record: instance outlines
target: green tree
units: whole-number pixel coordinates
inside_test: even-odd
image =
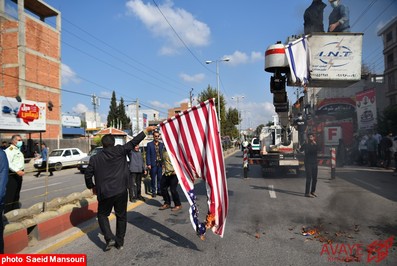
[[[197,98],[199,102],[203,102],[211,98],[215,98],[215,103],[217,114],[218,112],[218,95],[217,90],[208,85],[207,89],[199,93]],[[225,122],[226,118],[225,105],[225,101],[224,97],[221,93],[219,96],[220,100],[220,116],[218,113],[218,118],[220,118],[221,122],[221,135],[225,135],[226,126]]]
[[[132,128],[131,127],[131,122],[129,117],[127,116],[124,103],[123,97],[121,97],[120,100],[119,104],[117,108],[117,113],[118,121],[119,123],[118,128],[123,130]]]
[[[225,128],[222,135],[229,136],[232,138],[237,138],[239,135],[239,131],[236,126],[240,123],[239,118],[238,112],[236,108],[229,108],[227,112],[226,113],[226,118],[224,122],[223,123],[225,126]]]
[[[378,132],[382,135],[386,135],[391,132],[393,135],[397,134],[397,105],[393,105],[388,107],[384,109],[383,113],[378,116],[377,122]]]
[[[117,109],[117,103],[115,91],[113,91],[112,94],[109,110],[109,112],[107,118],[107,127],[116,127],[118,123],[117,114],[118,116]]]

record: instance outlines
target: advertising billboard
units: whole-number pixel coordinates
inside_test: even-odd
[[[312,81],[357,81],[361,79],[362,44],[363,37],[362,33],[328,33],[324,34],[314,34],[309,38],[311,59],[310,66],[310,74]]]
[[[363,130],[372,129],[374,128],[377,121],[376,102],[376,94],[375,89],[370,89],[356,94],[356,104],[357,116],[358,126],[359,130]]]
[[[46,103],[24,100],[18,102],[15,98],[9,97],[0,96],[0,106],[1,110],[0,117],[0,131],[21,131],[42,132],[46,131]]]

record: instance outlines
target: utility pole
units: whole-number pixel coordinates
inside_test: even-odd
[[[98,128],[97,123],[97,106],[101,105],[99,104],[99,100],[97,96],[94,93],[92,96],[92,101],[94,112],[94,116],[95,126],[96,130]]]
[[[140,130],[139,125],[139,100],[140,99],[136,98],[136,131],[137,135]]]

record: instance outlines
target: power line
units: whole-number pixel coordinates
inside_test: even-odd
[[[63,19],[67,22],[91,37],[107,46],[108,47],[124,56],[124,57],[129,59],[138,64],[146,68],[152,72],[154,72],[159,76],[165,77],[166,78],[182,86],[184,86],[182,83],[162,74],[162,73],[147,66],[133,58],[125,53],[114,47],[99,39],[83,29],[74,24],[68,20],[64,18]],[[86,40],[83,39],[79,36],[69,31],[64,29],[64,31],[85,42],[103,52],[123,62],[129,66],[142,73],[149,76],[154,79],[164,82],[167,82],[163,80],[159,80],[158,77],[139,68],[138,68],[127,62],[123,59],[116,57],[110,53]]]
[[[390,4],[380,13],[379,14],[376,18],[375,16],[375,20],[374,18],[370,24],[368,24],[368,25],[363,31],[363,32],[367,31],[370,26],[375,23],[375,22],[379,17],[385,13],[394,2],[396,0],[391,0]]]
[[[183,40],[180,36],[175,29],[168,20],[166,16],[164,14],[161,9],[158,5],[155,0],[152,0],[155,5],[167,23],[173,31],[174,33],[184,46],[189,52],[196,60],[199,64],[208,70],[209,70],[205,64],[203,64],[204,60],[200,60],[193,52]]]
[[[367,7],[359,16],[356,20],[351,26],[352,29],[360,20],[371,8],[377,1],[378,0],[373,0]]]
[[[92,94],[83,93],[65,89],[59,88],[59,91],[66,92],[70,93],[87,97],[91,98],[92,96]],[[19,80],[26,82],[31,82],[25,79],[5,73],[2,73],[2,76],[6,76]],[[141,100],[141,105],[145,105],[145,106],[161,113],[167,113],[167,112],[164,108],[164,111],[158,110],[160,109],[155,108],[149,104],[144,104]],[[105,100],[111,101],[111,98],[109,97],[97,96],[95,97]],[[108,90],[112,90],[111,89],[104,87],[102,87]],[[132,99],[127,97],[126,100],[130,99]]]
[[[103,60],[69,44],[67,42],[61,41],[64,44],[92,58],[117,70],[117,71],[125,73],[134,77],[135,78],[152,85],[156,87],[176,94],[182,96],[182,94],[176,92],[163,87],[161,87],[156,84],[144,79],[134,75]],[[65,31],[79,39],[85,42],[101,51],[119,60],[124,62],[128,65],[137,70],[155,79],[157,79],[153,76],[144,71],[139,69],[125,61],[112,55],[112,54],[89,42],[81,38],[67,30],[63,29]],[[104,44],[134,61],[139,63],[141,65],[146,66],[140,63],[119,50],[112,47],[106,43],[97,38],[88,32],[78,27],[63,17],[63,21],[64,19],[74,26],[95,39]],[[76,77],[80,79],[95,85],[95,86],[103,88],[108,89],[100,84],[89,80],[70,71],[64,70],[69,73],[73,73]],[[42,37],[35,34],[35,38],[45,41]],[[162,112],[148,105],[148,107],[154,109],[152,110],[158,111],[162,113],[166,113],[166,111]],[[63,91],[72,93],[76,93],[76,92],[60,89]],[[153,71],[164,77],[167,77],[156,71]],[[56,38],[51,36],[47,36],[50,38]],[[39,27],[34,27],[37,29]],[[107,99],[102,97],[100,98]],[[164,80],[161,82],[165,82]]]
[[[159,86],[149,81],[143,79],[123,69],[113,65],[105,61],[82,50],[76,47],[70,45],[64,42],[61,42],[68,46],[80,52],[81,53],[86,55],[100,62],[113,68],[117,70],[133,77],[144,82],[154,86],[157,87]],[[180,94],[166,88],[161,88],[163,89],[170,92],[180,95]]]

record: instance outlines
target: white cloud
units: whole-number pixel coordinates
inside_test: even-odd
[[[62,84],[75,83],[79,83],[80,81],[77,76],[75,72],[69,66],[65,64],[61,64],[61,70],[62,80]]]
[[[251,51],[251,61],[253,62],[257,61],[261,61],[264,60],[264,54],[261,52],[257,52],[253,51],[252,53]]]
[[[158,101],[150,101],[150,103],[149,101],[150,105],[156,108],[162,109],[166,109],[167,110],[171,108],[169,104],[165,103],[162,103]]]
[[[272,102],[260,102],[262,103],[254,102],[250,102],[245,99],[240,99],[238,108],[241,113],[242,122],[241,129],[253,128],[255,130],[258,125],[262,124],[266,124],[270,121],[273,121],[273,117],[276,113],[275,114],[274,106]],[[231,108],[237,108],[237,104],[236,100],[230,100],[228,103]]]
[[[81,103],[78,103],[76,106],[72,107],[72,111],[75,113],[80,114],[87,112],[89,110],[87,106]]]
[[[178,48],[183,47],[183,44],[176,35],[174,29],[187,46],[192,47],[201,47],[209,44],[210,34],[210,29],[206,24],[198,20],[189,12],[183,9],[174,7],[173,1],[166,1],[163,4],[156,6],[149,3],[145,4],[142,0],[131,0],[126,3],[127,10],[140,19],[143,24],[157,37],[165,39],[166,43],[160,50],[162,54],[173,54],[177,52]]]
[[[264,58],[261,52],[252,51],[250,55],[247,55],[249,54],[236,50],[233,54],[229,55],[226,55],[222,58],[230,58],[230,60],[228,63],[228,65],[236,66],[241,64],[245,64],[252,63],[262,60]]]
[[[109,98],[109,100],[112,96],[112,92],[108,91],[102,91],[99,93],[99,97],[100,96],[104,98]],[[116,96],[117,98],[117,93]]]
[[[180,77],[183,81],[194,83],[198,83],[204,80],[205,76],[203,73],[196,74],[194,75],[189,75],[181,72]]]

